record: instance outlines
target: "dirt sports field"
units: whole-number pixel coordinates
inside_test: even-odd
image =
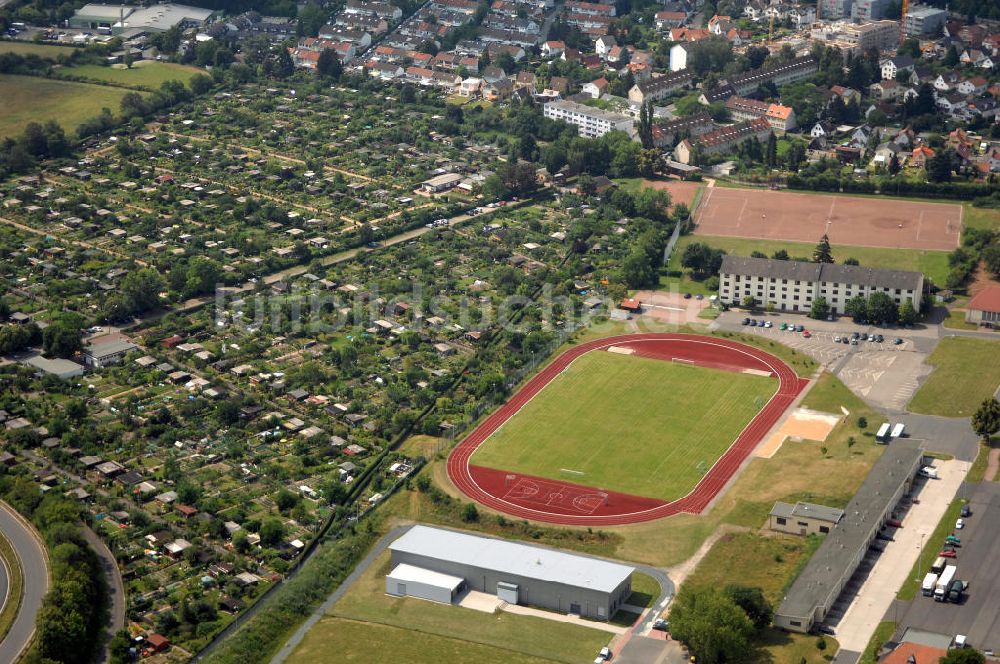
[[[605,338],[578,345],[563,353],[536,375],[457,446],[449,456],[447,469],[450,480],[468,497],[492,509],[517,517],[550,523],[572,525],[619,525],[653,520],[684,512],[699,513],[709,505],[808,383],[781,360],[762,350],[726,339],[686,334],[640,334]],[[624,493],[605,488],[549,478],[503,469],[476,465],[470,462],[477,449],[578,358],[589,352],[606,352],[632,354],[641,357],[753,375],[770,375],[778,378],[779,388],[712,466],[706,468],[696,486],[682,497],[669,501]],[[604,463],[621,464],[623,460],[611,458]],[[628,408],[629,404],[613,404],[618,408]]]
[[[695,197],[697,191],[705,185],[701,182],[697,182],[674,180],[663,181],[643,180],[643,186],[649,187],[658,190],[665,190],[671,195],[671,206],[682,203],[690,208]]]
[[[695,214],[696,227],[695,234],[701,235],[794,241],[815,243],[825,232],[833,245],[880,247],[949,251],[959,246],[962,223],[962,209],[960,205],[886,199],[794,193],[779,191],[712,187],[706,191]]]

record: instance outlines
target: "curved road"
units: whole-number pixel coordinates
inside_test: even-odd
[[[6,503],[0,502],[0,528],[10,541],[20,561],[23,574],[23,595],[21,607],[7,635],[0,644],[0,662],[15,662],[24,650],[29,645],[34,634],[36,617],[49,586],[46,550],[33,528]]]
[[[653,333],[617,336],[599,339],[578,345],[566,351],[545,367],[453,449],[447,463],[448,476],[459,490],[471,499],[492,509],[520,518],[561,525],[622,525],[658,519],[682,512],[699,513],[706,508],[734,475],[748,456],[800,393],[806,383],[785,362],[761,349],[723,338],[686,334]],[[700,366],[738,366],[749,369],[766,369],[779,379],[779,389],[702,478],[695,488],[683,498],[649,508],[619,514],[569,514],[532,508],[507,499],[505,485],[494,481],[485,486],[478,480],[469,462],[477,448],[577,358],[593,350],[604,350],[613,346],[628,346],[636,355],[668,360],[674,357],[695,361]]]

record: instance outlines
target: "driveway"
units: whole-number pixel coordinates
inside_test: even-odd
[[[47,552],[39,537],[32,527],[6,503],[0,502],[0,528],[10,541],[20,561],[24,580],[22,601],[20,609],[8,633],[0,644],[0,662],[14,662],[29,644],[34,634],[36,617],[49,586],[47,563]]]
[[[931,549],[936,545],[926,541],[942,518],[948,506],[956,496],[971,464],[965,461],[935,461],[940,480],[917,479],[912,495],[920,500],[913,503],[902,519],[903,528],[886,530],[893,535],[893,541],[888,542],[858,586],[858,573],[848,584],[846,592],[858,587],[852,601],[849,595],[845,599],[851,602],[835,624],[828,617],[828,624],[833,626],[842,650],[852,652],[863,652],[876,628],[894,601],[897,591],[906,583],[920,583],[908,577],[915,563],[921,558],[927,566],[937,551]]]

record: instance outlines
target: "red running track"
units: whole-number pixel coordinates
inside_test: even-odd
[[[536,375],[457,446],[449,456],[447,470],[452,482],[468,497],[490,508],[515,517],[562,525],[612,526],[644,522],[682,513],[700,513],[709,505],[736,473],[742,464],[807,384],[782,360],[760,349],[727,339],[687,334],[638,334],[604,338],[579,345],[563,353]],[[670,502],[472,465],[469,461],[476,449],[577,358],[588,352],[608,349],[613,346],[630,349],[634,355],[671,361],[677,359],[700,366],[740,372],[747,370],[765,371],[779,379],[779,389],[687,496]]]

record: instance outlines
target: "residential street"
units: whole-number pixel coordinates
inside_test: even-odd
[[[24,592],[20,609],[7,635],[0,643],[0,662],[15,662],[34,636],[35,619],[49,585],[49,579],[47,565],[47,552],[32,528],[6,503],[0,501],[0,528],[9,539],[20,560],[24,579]]]

